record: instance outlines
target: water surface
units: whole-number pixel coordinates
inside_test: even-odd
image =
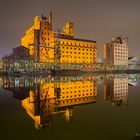
[[[0,136],[0,140],[19,139],[32,139],[36,140],[40,139],[61,140],[91,139],[100,140],[127,140],[140,139],[140,108],[139,110],[140,102],[140,75],[127,75],[97,75],[91,76],[57,77],[0,77],[0,123],[1,125],[0,130],[1,134]]]

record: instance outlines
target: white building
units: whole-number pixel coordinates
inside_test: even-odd
[[[128,65],[128,38],[116,37],[117,38],[113,38],[111,42],[104,45],[104,55],[105,67],[108,68],[126,68]]]

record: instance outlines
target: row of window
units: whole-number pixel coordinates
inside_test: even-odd
[[[72,103],[79,101],[85,101],[91,99],[95,99],[95,96],[90,96],[92,97],[80,98],[76,99],[72,100],[74,99],[69,100],[61,101],[61,103],[70,103],[74,102]],[[62,96],[62,98],[63,98],[63,97]]]
[[[127,92],[129,91],[122,91],[124,92],[119,93],[121,92],[115,92],[116,97],[118,94],[118,96],[123,95],[127,95]]]
[[[123,49],[115,48],[116,51],[122,51],[127,52],[127,49]]]
[[[115,57],[117,57],[128,58],[128,56],[124,55],[115,55]]]
[[[114,53],[123,54],[129,54],[126,52],[119,52],[115,51]]]
[[[48,38],[44,37],[44,39],[42,36],[41,41],[42,41],[46,40],[44,41],[48,40],[49,42],[50,38]]]
[[[78,59],[76,58],[81,59],[93,59],[95,57],[82,57],[78,56],[80,57],[74,56],[63,56],[62,54],[62,58],[73,58]]]
[[[115,86],[115,88],[127,88],[128,86],[128,82],[127,85],[122,86],[120,85],[124,85],[123,84]]]
[[[74,49],[72,50],[77,50],[90,51],[95,51],[95,49],[90,49],[84,48],[72,47],[66,47],[62,46],[62,49],[72,49],[70,50]]]
[[[61,60],[62,63],[77,63],[81,64],[86,63],[84,64],[89,63],[93,63],[93,61],[89,61],[79,60],[80,61],[76,60],[73,61],[69,60]]]
[[[81,90],[78,90],[78,91],[69,91],[69,92],[67,91],[67,92],[62,92],[62,94],[77,93],[78,92],[79,93],[79,92],[89,92],[89,91],[92,91],[93,89],[90,89],[90,90],[82,90],[82,91]],[[95,89],[94,90],[95,90]]]
[[[73,46],[71,45],[75,46],[86,47],[95,47],[95,45],[85,44],[76,43],[68,42],[61,42],[61,45],[68,45]]]
[[[45,34],[50,35],[50,33],[45,31],[41,32],[42,35],[47,35]],[[50,29],[51,28],[48,28],[48,32]]]
[[[93,85],[89,85],[91,86],[76,86],[63,88],[61,89],[65,90],[63,89],[67,89],[80,88],[84,88],[93,87]],[[95,85],[94,86],[95,88]]]
[[[96,93],[91,93],[89,94],[81,94],[75,95],[65,96],[60,97],[62,98],[70,98],[83,96],[87,96],[96,95]]]
[[[119,89],[121,90],[117,89],[119,90],[115,90],[115,94],[117,92],[122,92],[118,94],[122,94],[121,93],[123,94],[123,92],[125,92],[129,90],[127,89]]]
[[[50,29],[49,25],[48,27],[42,27],[43,31],[46,30],[50,30]],[[42,31],[41,33],[43,33]]]
[[[119,99],[126,98],[126,96],[117,96],[119,97],[115,97],[115,99]]]
[[[127,46],[125,45],[115,44],[115,48],[118,47],[123,48],[127,48]]]
[[[95,55],[95,53],[91,54],[93,53],[86,53],[82,52],[84,53],[78,52],[71,52],[65,51],[67,52],[62,51],[62,53],[65,53],[76,54],[89,55]]]
[[[118,59],[120,58],[116,59],[118,58],[114,59],[117,61],[125,61],[126,63],[127,59]]]
[[[129,82],[124,82],[122,83],[121,81],[117,81],[119,82],[115,83],[115,85],[126,85],[127,87],[128,83]]]

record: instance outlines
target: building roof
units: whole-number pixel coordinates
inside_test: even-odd
[[[63,39],[71,40],[80,41],[94,43],[98,42],[94,40],[83,39],[79,38],[76,38],[72,36],[68,36],[63,34],[58,34],[57,32],[56,37],[56,38]]]
[[[31,50],[29,48],[25,48],[27,47],[20,45],[22,46],[18,46],[12,49],[19,49],[22,48],[20,49]]]
[[[81,41],[85,42],[96,43],[96,41],[92,40],[83,39],[79,38],[69,38],[70,40]]]
[[[97,43],[95,42],[97,41],[84,39],[76,38],[64,38],[66,37],[62,38],[61,36],[61,39],[65,39],[69,40],[80,41],[93,43]]]
[[[128,57],[128,61],[129,60],[131,59],[135,57]]]

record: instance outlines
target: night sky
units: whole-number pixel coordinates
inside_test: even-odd
[[[47,15],[51,9],[53,13],[53,30],[62,29],[66,22],[66,21],[70,21],[74,23],[75,29],[75,36],[81,38],[95,40],[97,41],[98,53],[101,58],[103,55],[103,44],[107,42],[111,41],[112,37],[117,36],[127,36],[129,40],[129,56],[140,56],[140,0],[0,0],[0,57],[5,55],[11,53],[13,47],[20,45],[20,38],[24,35],[26,30],[33,24],[33,19],[36,15],[39,16],[42,14]]]

